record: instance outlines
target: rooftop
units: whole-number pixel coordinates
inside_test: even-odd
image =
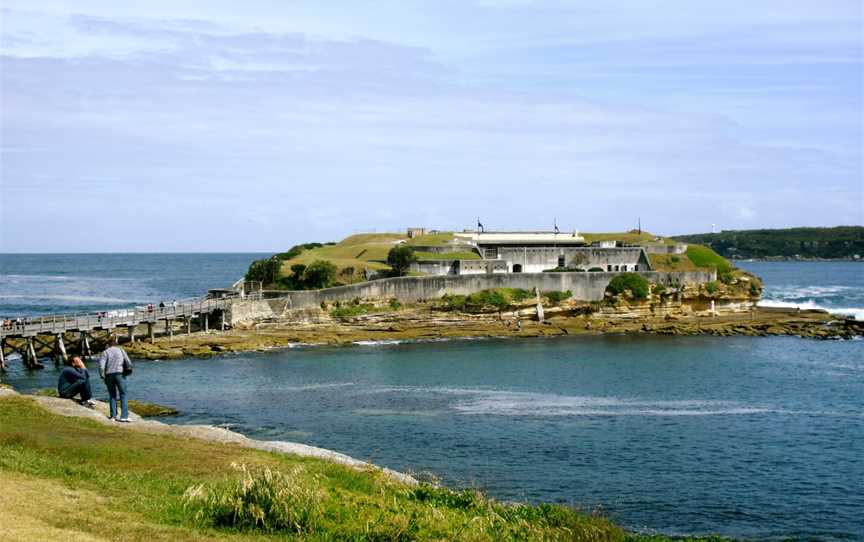
[[[585,239],[575,230],[571,232],[537,231],[509,232],[466,232],[453,234],[457,238],[472,242],[478,245],[489,244],[548,244],[552,243],[559,244],[585,244]]]

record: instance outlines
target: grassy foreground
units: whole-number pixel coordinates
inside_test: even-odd
[[[209,540],[214,539],[263,540],[550,540],[618,541],[644,538],[630,535],[603,518],[581,514],[564,507],[548,505],[503,505],[472,491],[456,492],[427,485],[405,486],[376,471],[359,471],[321,460],[259,451],[226,444],[135,431],[133,427],[104,425],[88,419],[59,416],[46,410],[30,397],[10,396],[0,398],[0,509],[4,518],[1,538],[11,540]]]

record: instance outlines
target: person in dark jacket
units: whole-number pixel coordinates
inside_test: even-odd
[[[80,357],[74,356],[68,360],[66,365],[61,372],[58,381],[58,393],[61,398],[73,399],[77,396],[81,397],[76,401],[80,404],[89,408],[93,408],[94,404],[91,400],[92,394],[89,377],[89,372]]]

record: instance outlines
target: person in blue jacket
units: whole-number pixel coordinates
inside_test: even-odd
[[[68,360],[67,364],[63,369],[60,374],[58,382],[58,393],[61,398],[74,399],[77,395],[81,398],[77,400],[80,404],[89,408],[93,408],[95,404],[91,401],[92,393],[89,377],[89,373],[81,358],[77,356],[73,356]]]

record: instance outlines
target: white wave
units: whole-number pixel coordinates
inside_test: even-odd
[[[852,307],[848,308],[832,307],[817,304],[814,300],[810,300],[803,302],[777,300],[775,299],[764,299],[758,303],[758,306],[767,307],[792,308],[797,308],[803,310],[810,310],[814,309],[823,310],[836,315],[850,316],[857,320],[864,320],[864,307]]]
[[[836,296],[851,292],[857,293],[861,289],[851,286],[832,285],[830,286],[818,286],[810,285],[808,286],[767,287],[768,294],[784,298],[812,298]]]
[[[95,281],[102,282],[110,281],[123,282],[137,281],[141,280],[140,278],[126,277],[122,278],[118,277],[71,276],[65,275],[33,275],[7,274],[5,275],[0,275],[0,279],[7,279],[19,283],[22,281],[45,282],[67,282],[72,281],[91,282]]]
[[[360,341],[353,341],[353,344],[361,346],[375,346],[394,345],[401,344],[405,341],[397,340],[362,340]]]
[[[432,417],[440,415],[441,411],[425,410],[409,410],[387,409],[364,408],[362,409],[356,409],[352,411],[354,414],[366,416],[393,416],[416,417]]]
[[[299,386],[292,386],[279,388],[280,391],[311,391],[323,389],[337,388],[355,386],[355,382],[345,382],[341,383],[329,383],[311,384]]]
[[[458,412],[471,415],[528,416],[556,417],[561,416],[690,416],[758,414],[776,412],[770,408],[757,405],[742,405],[736,402],[707,400],[658,400],[625,399],[614,397],[574,396],[521,392],[486,392],[475,399],[462,402],[452,407]]]

